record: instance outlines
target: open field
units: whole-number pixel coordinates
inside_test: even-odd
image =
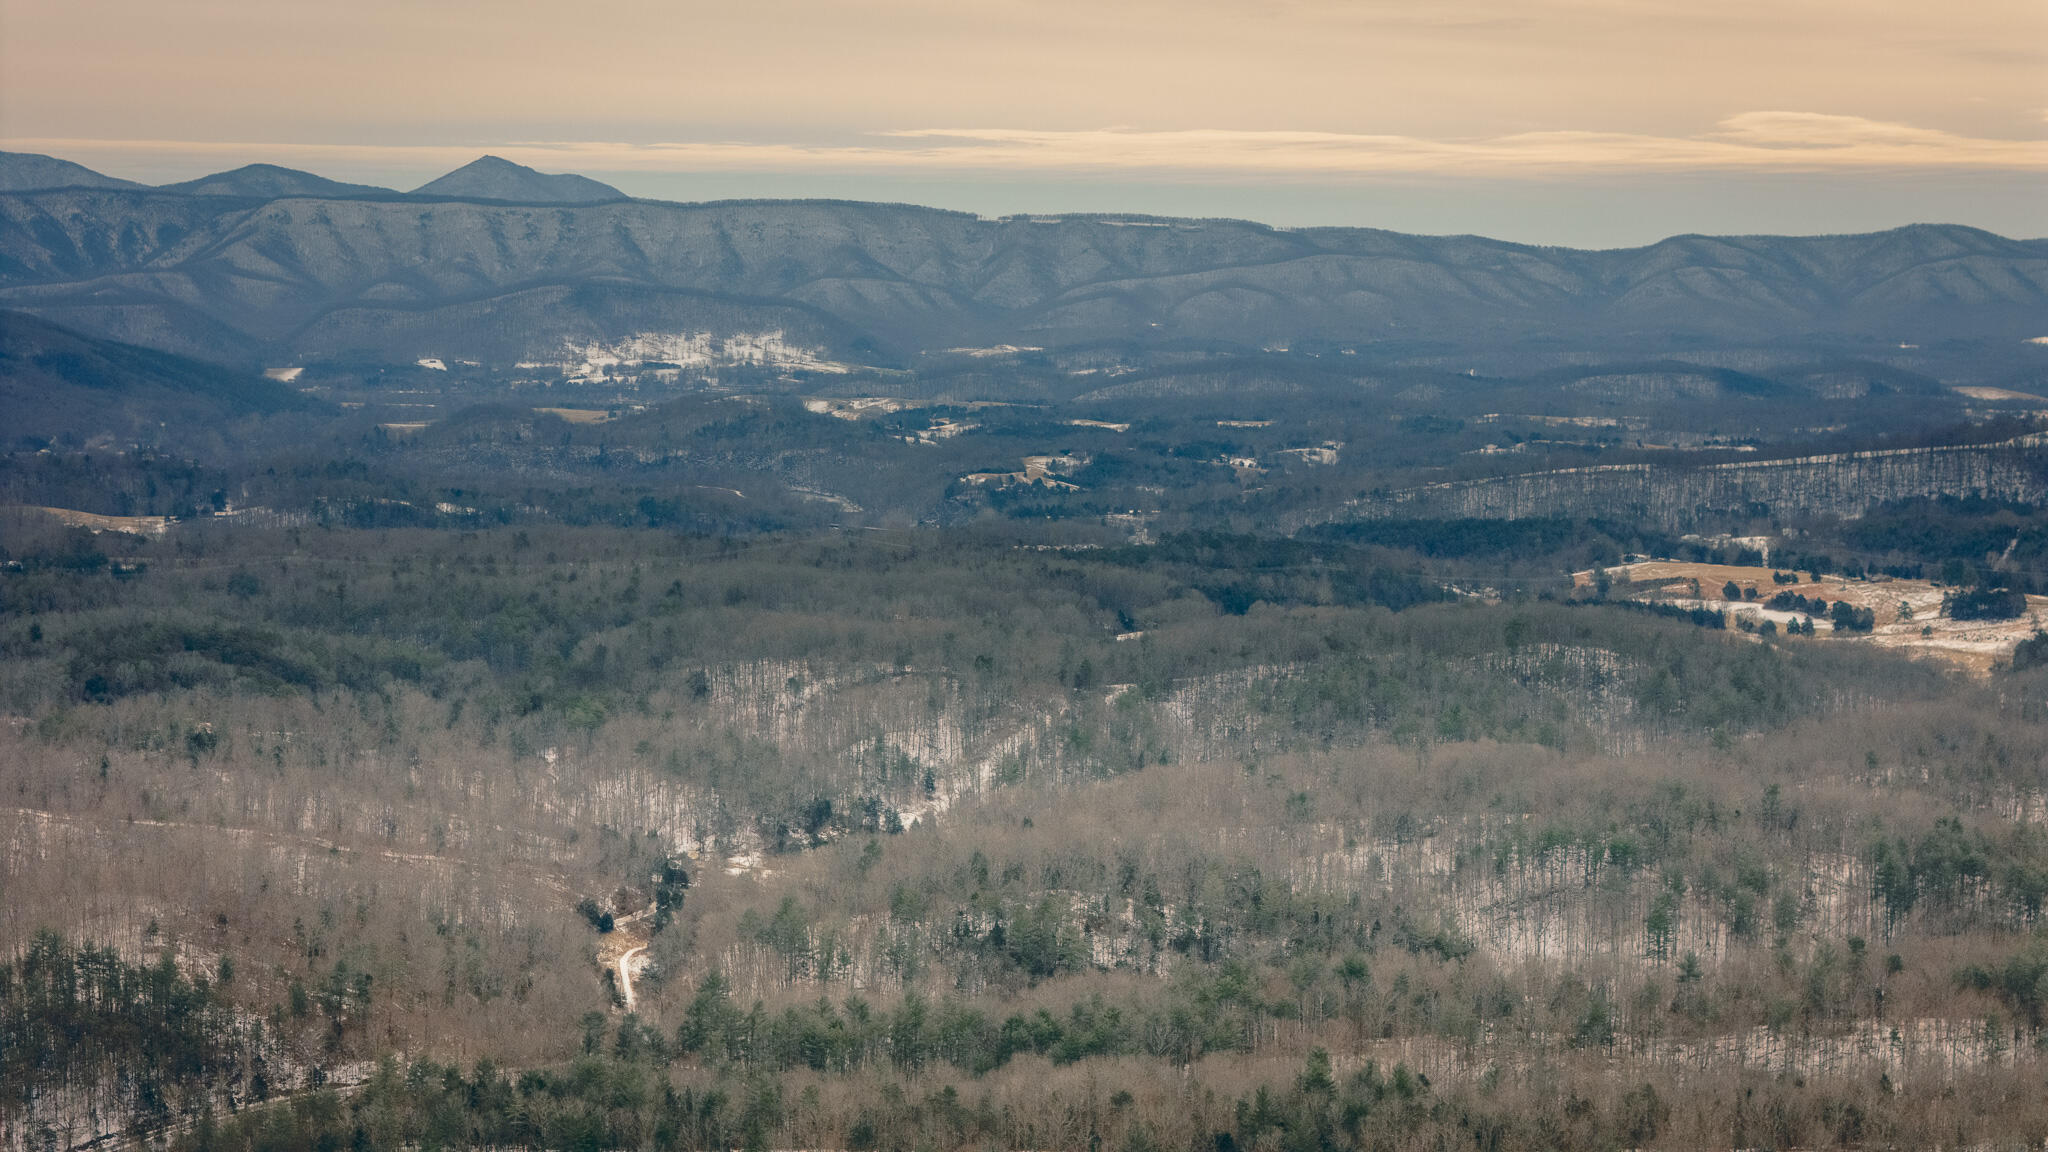
[[[608,410],[552,407],[538,407],[533,410],[538,413],[555,416],[570,424],[597,424],[606,422],[614,417]]]
[[[1799,584],[1776,585],[1771,568],[1659,560],[1650,560],[1607,569],[1617,598],[1726,612],[1732,624],[1743,617],[1775,621],[1780,627],[1805,614],[1772,609],[1764,605],[1779,590],[1791,590],[1805,597],[1847,602],[1874,611],[1877,625],[1869,635],[1836,637],[1831,620],[1813,617],[1817,636],[1893,649],[1942,661],[1980,676],[1989,675],[1995,664],[2009,659],[2015,647],[2048,621],[2048,596],[2027,596],[2029,611],[2016,619],[2001,621],[1960,621],[1947,618],[1941,611],[1946,589],[1929,581],[1878,576],[1860,579],[1824,574],[1816,584],[1808,573],[1799,574]],[[1756,600],[1731,601],[1720,594],[1728,582],[1759,592]],[[1574,573],[1575,587],[1591,588],[1596,574],[1591,570]]]
[[[1982,386],[1953,386],[1953,391],[1973,399],[1997,401],[2040,401],[2043,397],[2030,393],[2020,392],[2008,389]]]
[[[162,516],[122,516],[106,515],[55,507],[38,507],[33,510],[48,514],[68,526],[86,528],[96,533],[110,531],[152,536],[161,535],[168,529],[170,518]]]

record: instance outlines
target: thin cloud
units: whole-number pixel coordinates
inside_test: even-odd
[[[928,143],[931,155],[990,166],[1257,171],[1298,174],[1422,174],[1517,175],[1601,171],[1910,169],[1917,168],[2048,170],[2048,141],[1985,139],[1858,117],[1794,112],[1752,112],[1726,119],[1710,134],[1688,137],[1564,130],[1465,140],[1332,133],[1199,130],[1158,132],[1118,130],[1071,132],[1018,130],[924,129],[889,134]]]
[[[1730,117],[1705,134],[1684,137],[1575,130],[1541,131],[1471,140],[1306,131],[1094,129],[924,128],[877,132],[855,142],[811,145],[753,141],[692,141],[657,143],[530,141],[489,146],[281,145],[218,142],[16,139],[5,146],[106,164],[264,160],[307,167],[427,171],[458,166],[485,150],[543,170],[630,173],[754,172],[771,173],[892,172],[923,175],[982,172],[1268,178],[1367,178],[1375,176],[1525,177],[1597,173],[1905,171],[2048,171],[2048,141],[1981,138],[1855,116],[1760,110]]]

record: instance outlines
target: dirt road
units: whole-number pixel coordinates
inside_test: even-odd
[[[635,1008],[635,996],[632,985],[632,959],[647,950],[648,945],[640,945],[620,955],[616,966],[619,989],[625,1010],[631,1013]]]

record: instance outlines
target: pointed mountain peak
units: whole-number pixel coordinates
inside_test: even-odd
[[[486,155],[414,190],[412,194],[455,198],[538,203],[585,203],[625,199],[625,194],[606,184],[575,174],[547,174],[496,156]]]

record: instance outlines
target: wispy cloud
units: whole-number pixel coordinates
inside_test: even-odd
[[[935,161],[1005,167],[1198,170],[1314,175],[1429,174],[1518,175],[1596,171],[1913,169],[1918,168],[2048,169],[2048,141],[1984,139],[1849,116],[1788,112],[1752,112],[1726,119],[1712,132],[1691,138],[1562,129],[1478,139],[1444,140],[1401,136],[1275,131],[1050,131],[927,129],[888,134],[922,144],[921,155]]]
[[[18,139],[6,142],[9,149],[45,152],[102,164],[216,158],[222,165],[259,159],[302,166],[430,171],[460,165],[484,149],[544,170],[629,173],[750,172],[894,172],[923,175],[983,172],[1249,178],[1368,178],[1376,176],[1530,177],[1641,172],[1809,172],[1943,170],[2048,171],[2048,140],[1982,138],[1859,117],[1802,112],[1760,111],[1729,117],[1704,134],[1682,137],[1564,129],[1464,139],[1303,131],[1097,129],[917,128],[872,133],[848,142],[815,145],[754,141],[690,141],[655,143],[532,141],[491,145],[281,145],[217,142]]]

